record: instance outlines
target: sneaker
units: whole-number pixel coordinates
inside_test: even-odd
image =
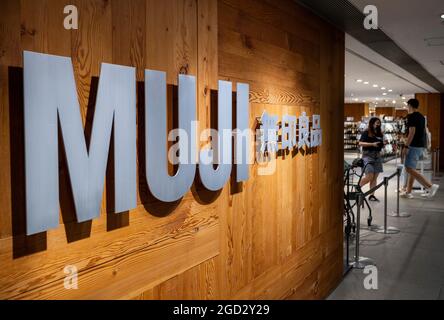
[[[408,199],[412,199],[415,197],[410,193],[402,193],[400,196],[400,197]]]
[[[435,184],[433,184],[431,188],[427,191],[429,191],[428,196],[428,198],[431,198],[435,196],[437,191],[438,191],[439,187],[439,185]]]

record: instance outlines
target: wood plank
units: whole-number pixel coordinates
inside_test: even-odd
[[[108,299],[118,297],[122,299],[127,299],[142,293],[150,287],[166,280],[173,274],[179,274],[192,267],[199,264],[204,260],[210,259],[217,252],[218,242],[214,235],[219,227],[213,225],[196,233],[192,231],[181,233],[175,237],[170,237],[164,242],[159,243],[148,250],[141,250],[101,265],[97,268],[91,268],[79,273],[78,290],[66,290],[63,285],[63,280],[52,282],[47,282],[37,289],[29,291],[19,296],[20,299],[48,299],[54,297],[58,299]],[[98,285],[106,282],[106,286]],[[168,255],[172,251],[175,255]]]
[[[266,24],[277,28],[297,38],[300,44],[310,46],[316,48],[319,44],[320,38],[319,29],[311,27],[311,26],[300,21],[300,19],[296,19],[289,13],[280,9],[273,5],[261,0],[223,0],[226,4],[235,8],[246,14],[251,16],[260,21]]]
[[[269,65],[256,63],[254,60],[248,59],[235,55],[223,52],[220,52],[221,61],[219,65],[221,75],[227,77],[236,77],[237,74],[242,73],[243,77],[250,81],[259,81],[265,84],[272,85],[278,83],[284,87],[295,88],[299,88],[302,90],[318,90],[317,78],[299,72],[291,69],[286,69]]]
[[[21,66],[20,49],[20,2],[15,0],[6,0],[2,2],[2,14],[0,17],[0,65],[9,66],[14,66],[16,67]]]
[[[146,5],[146,52],[145,50],[146,67],[150,69],[159,70],[167,72],[167,83],[177,85],[177,74],[184,74],[197,75],[197,20],[197,3],[193,0],[169,0],[163,1],[151,0],[147,0]]]

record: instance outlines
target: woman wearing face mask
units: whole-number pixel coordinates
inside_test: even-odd
[[[379,174],[383,172],[383,163],[381,153],[381,151],[384,145],[383,134],[381,128],[381,122],[379,118],[373,117],[369,122],[368,129],[362,133],[359,144],[363,149],[363,157],[365,169],[365,176],[361,179],[360,186],[362,187],[369,183],[370,183],[370,189],[376,186]],[[373,193],[369,198],[370,201],[380,201],[375,197]]]

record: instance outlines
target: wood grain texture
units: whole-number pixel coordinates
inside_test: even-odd
[[[376,116],[381,118],[381,120],[383,116],[395,117],[395,111],[396,111],[394,107],[378,107],[374,109],[376,110]]]
[[[440,147],[441,123],[440,121],[441,117],[441,95],[438,93],[418,93],[420,94],[415,94],[415,98],[419,100],[419,110],[423,115],[427,117],[427,124],[432,136],[431,142],[432,144],[432,149],[438,148]]]
[[[207,273],[197,267],[145,292],[137,298],[145,299],[205,298],[263,299],[306,299],[323,298],[340,280],[342,269],[342,230],[341,223],[342,205],[341,201],[343,148],[342,144],[343,120],[343,105],[344,35],[319,19],[310,25],[317,34],[315,51],[319,53],[317,61],[307,54],[313,47],[295,49],[288,40],[288,34],[276,18],[270,17],[270,13],[289,17],[281,10],[295,6],[289,1],[279,1],[275,4],[268,1],[219,1],[218,9],[219,21],[219,78],[237,82],[246,82],[250,84],[250,125],[254,128],[255,118],[265,110],[280,116],[284,114],[320,113],[323,120],[322,125],[325,132],[323,146],[311,154],[284,155],[278,158],[276,174],[269,176],[258,176],[256,164],[251,167],[250,179],[241,186],[227,185],[229,195],[226,209],[219,211],[221,234],[221,254],[207,262],[214,265],[220,281],[216,286],[219,290],[217,295],[204,296],[197,292],[193,295],[185,285],[196,280],[196,274],[205,275],[208,282],[201,282],[204,291],[214,288]],[[294,19],[301,15],[301,10],[286,10]],[[316,83],[310,83],[310,74]],[[309,97],[301,100],[293,97]]]
[[[369,105],[366,103],[346,103],[344,106],[344,120],[348,117],[353,117],[355,122],[357,121],[361,121],[362,117],[366,117],[369,116]]]
[[[63,29],[63,0],[6,0],[0,20],[0,191],[0,299],[310,299],[323,298],[338,282],[342,273],[342,160],[344,44],[344,34],[289,0],[274,1],[270,0],[72,0],[79,10],[79,29],[70,31]],[[136,209],[117,215],[112,213],[113,159],[110,155],[100,217],[92,222],[76,223],[64,152],[60,151],[60,228],[30,237],[25,236],[24,178],[22,73],[22,49],[72,57],[81,114],[87,143],[90,135],[101,62],[105,62],[137,67],[138,205]],[[250,128],[256,128],[256,119],[264,110],[279,115],[322,114],[323,146],[312,152],[278,155],[276,174],[268,176],[258,175],[258,164],[251,165],[249,181],[239,184],[232,179],[220,192],[207,192],[197,179],[192,188],[180,201],[170,204],[160,203],[150,194],[146,184],[144,146],[144,69],[167,71],[168,95],[168,128],[175,126],[174,88],[180,73],[197,76],[197,113],[201,130],[214,125],[213,93],[220,79],[250,84]],[[79,272],[79,290],[66,290],[63,286],[65,265],[75,265]]]

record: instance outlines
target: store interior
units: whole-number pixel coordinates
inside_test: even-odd
[[[379,13],[379,28],[398,46],[427,72],[413,74],[396,61],[396,54],[383,48],[388,44],[374,42],[359,34],[353,36],[346,33],[345,42],[344,159],[345,163],[353,167],[353,162],[364,157],[363,147],[359,145],[363,133],[368,130],[370,119],[376,117],[380,120],[385,142],[381,152],[384,172],[379,175],[377,183],[383,183],[389,177],[386,189],[384,185],[373,193],[379,201],[369,201],[369,195],[365,195],[363,205],[360,211],[360,227],[357,234],[357,208],[352,206],[356,200],[348,185],[353,185],[364,175],[362,166],[348,170],[344,167],[344,198],[351,202],[350,210],[344,215],[344,279],[328,299],[415,299],[444,300],[444,254],[441,247],[444,237],[444,190],[439,190],[434,198],[429,198],[424,187],[416,181],[413,186],[412,198],[406,199],[397,193],[407,182],[402,153],[407,140],[408,131],[409,99],[419,100],[419,110],[425,117],[431,140],[427,149],[418,162],[417,170],[434,184],[444,186],[444,178],[441,171],[443,161],[440,146],[443,135],[443,104],[442,85],[444,81],[444,63],[442,59],[444,52],[444,14],[444,4],[440,1],[412,2],[407,6],[400,7],[400,1],[374,1]],[[363,284],[369,272],[363,272],[367,266],[375,266],[379,278],[377,288],[370,289]],[[350,0],[355,9],[362,11],[367,3],[359,0]],[[357,252],[363,264],[357,268],[355,261]],[[369,190],[370,186],[366,185],[361,192]],[[398,184],[396,172],[400,175]],[[360,244],[356,252],[356,242]],[[430,81],[431,77],[439,81]]]

